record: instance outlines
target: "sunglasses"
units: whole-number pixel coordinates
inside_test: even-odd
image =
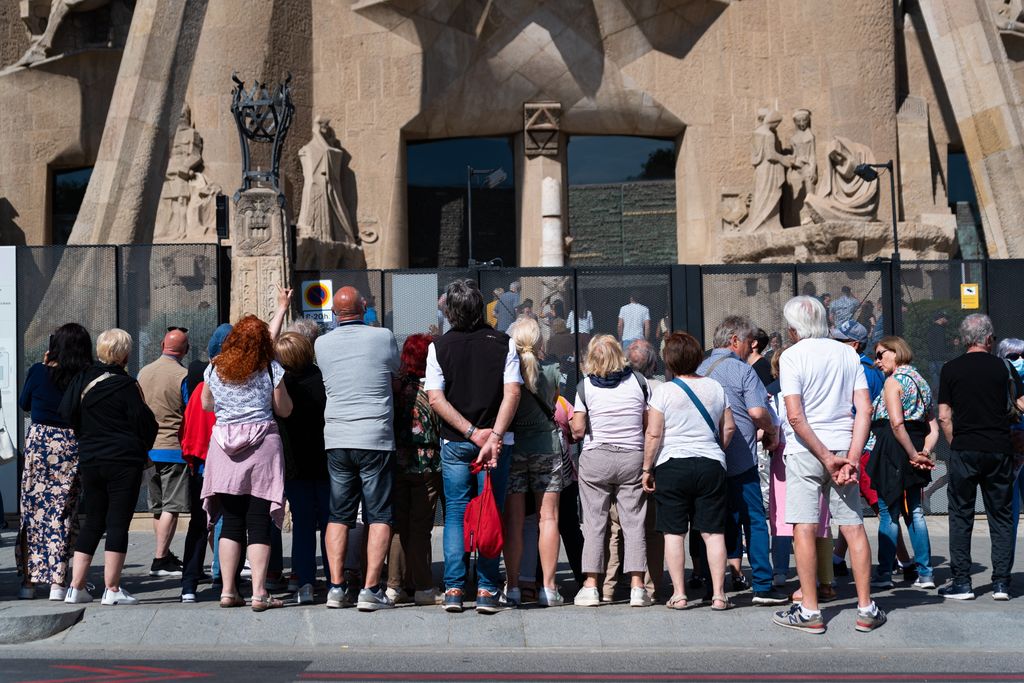
[[[1023,354],[1017,353],[1009,353],[1005,355],[1006,359],[1012,361],[1016,361],[1020,359],[1022,355]]]
[[[175,331],[179,331],[186,334],[188,333],[188,328],[181,327],[175,326],[169,326],[167,329],[168,332]]]
[[[884,349],[884,350],[876,352],[875,357],[876,360],[881,360],[886,352],[892,351],[888,349]]]

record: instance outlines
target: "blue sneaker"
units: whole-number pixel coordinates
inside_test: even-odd
[[[492,614],[512,608],[509,604],[502,602],[500,592],[491,592],[484,589],[479,589],[477,594],[476,607],[476,611],[481,614]]]
[[[458,588],[451,588],[445,591],[443,602],[443,608],[446,612],[459,613],[463,612],[463,591]]]

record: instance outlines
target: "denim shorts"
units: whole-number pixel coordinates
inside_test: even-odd
[[[329,522],[344,524],[350,528],[356,525],[359,505],[362,501],[364,522],[368,524],[392,524],[392,496],[395,462],[394,451],[385,451],[354,449],[327,449],[328,467],[331,483],[330,491]]]

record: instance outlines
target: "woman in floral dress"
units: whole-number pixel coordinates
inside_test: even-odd
[[[35,598],[35,584],[51,584],[49,600],[62,601],[65,596],[69,561],[78,531],[77,509],[81,486],[78,474],[78,445],[73,431],[60,414],[59,409],[64,392],[73,377],[92,363],[90,334],[79,324],[69,323],[58,328],[52,336],[42,363],[37,363],[29,369],[19,400],[21,409],[31,414],[31,423],[25,445],[25,456],[21,491],[21,525],[16,550],[19,572],[22,577],[21,599]]]

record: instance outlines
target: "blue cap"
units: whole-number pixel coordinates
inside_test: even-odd
[[[836,340],[843,341],[853,341],[862,343],[866,343],[868,338],[868,331],[864,326],[854,320],[850,319],[845,321],[831,330],[831,337]]]
[[[220,353],[223,342],[233,329],[232,325],[228,323],[223,323],[217,327],[211,336],[208,345],[208,357],[211,359]]]

